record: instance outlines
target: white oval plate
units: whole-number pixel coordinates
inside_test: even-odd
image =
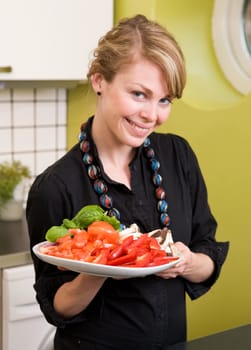
[[[40,251],[40,247],[46,245],[51,244],[46,241],[38,244],[33,247],[33,251],[36,256],[43,261],[48,263],[54,265],[66,268],[66,269],[81,273],[85,273],[91,275],[101,276],[108,277],[143,277],[148,275],[155,274],[166,269],[170,268],[178,263],[182,259],[180,258],[167,264],[160,265],[151,267],[128,267],[112,266],[92,263],[76,260],[56,257],[41,253]]]

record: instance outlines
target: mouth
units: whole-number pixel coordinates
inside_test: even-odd
[[[130,131],[134,133],[136,135],[134,136],[144,137],[148,134],[149,134],[152,129],[152,126],[151,128],[141,124],[136,123],[133,121],[127,118],[125,118],[126,121],[130,128]]]

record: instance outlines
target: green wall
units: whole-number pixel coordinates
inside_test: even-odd
[[[195,301],[188,300],[188,334],[190,339],[220,331],[251,322],[251,304],[250,300],[251,288],[250,269],[251,265],[249,257],[251,246],[250,204],[251,192],[251,139],[250,135],[251,125],[250,113],[251,107],[251,95],[242,96],[227,82],[220,69],[215,58],[211,35],[211,17],[213,6],[213,0],[194,0],[187,1],[180,0],[115,0],[115,22],[120,18],[138,13],[142,13],[162,23],[174,34],[181,45],[186,57],[188,73],[188,82],[182,99],[174,103],[172,112],[166,124],[159,129],[164,132],[175,132],[185,137],[193,147],[198,157],[208,187],[210,204],[219,224],[217,238],[222,241],[229,240],[231,245],[229,255],[217,284],[203,297]],[[79,86],[69,92],[68,123],[68,143],[69,147],[76,142],[80,123],[93,113],[95,105],[95,97],[86,86]]]

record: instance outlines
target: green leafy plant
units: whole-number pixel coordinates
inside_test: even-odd
[[[27,179],[31,177],[29,168],[28,167],[23,165],[20,161],[16,161],[10,162],[4,161],[6,162],[0,163],[0,206],[3,206],[5,203],[13,198],[14,192],[16,187],[20,182],[26,178],[28,178]]]

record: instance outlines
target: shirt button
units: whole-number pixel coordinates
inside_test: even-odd
[[[159,313],[158,316],[159,321],[160,320],[164,318],[164,314],[163,313]]]

